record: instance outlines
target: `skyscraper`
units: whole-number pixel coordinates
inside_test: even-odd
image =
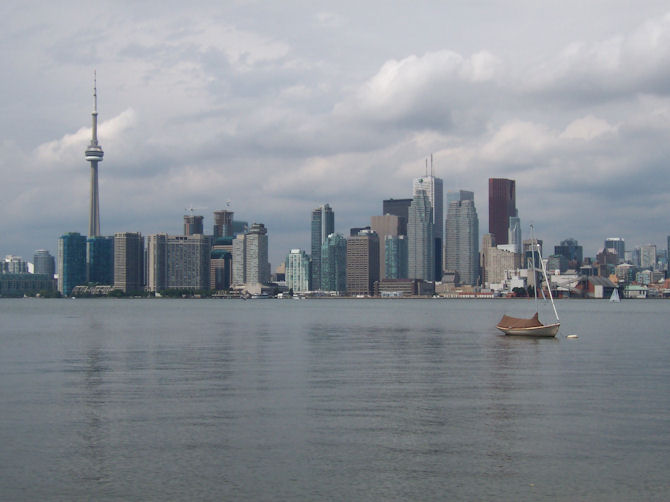
[[[522,239],[521,224],[519,216],[513,216],[509,218],[508,229],[508,245],[514,246],[514,252],[520,253],[523,245]]]
[[[210,289],[216,291],[224,291],[229,289],[231,284],[232,270],[232,255],[230,251],[218,250],[212,250],[210,254]]]
[[[246,234],[240,233],[233,240],[232,254],[233,258],[232,265],[233,268],[232,273],[232,280],[234,285],[241,285],[246,283]]]
[[[516,207],[515,184],[514,180],[498,178],[489,178],[489,233],[493,234],[497,245],[509,244],[509,234],[508,236],[510,217],[518,216]]]
[[[478,218],[474,202],[474,196],[473,192],[461,190],[455,197],[448,197],[449,203],[447,212],[445,249],[446,259],[446,268],[457,272],[461,284],[476,285],[480,276],[479,269],[479,242],[478,237],[479,229]]]
[[[347,242],[346,275],[346,290],[349,295],[372,295],[374,292],[374,283],[379,280],[379,240],[377,234],[371,231],[363,230],[356,236],[348,237]]]
[[[186,236],[169,236],[167,240],[167,288],[172,289],[187,288],[195,290],[207,290],[210,286],[210,238],[202,234],[193,234]]]
[[[261,223],[253,223],[246,235],[247,244],[246,245],[246,256],[245,260],[246,268],[246,282],[252,284],[265,284],[269,283],[271,273],[268,258],[268,239],[266,227]]]
[[[410,279],[420,279],[430,281],[434,280],[434,245],[433,230],[432,207],[428,196],[424,190],[418,190],[414,196],[412,203],[409,210],[408,231],[408,275]]]
[[[238,285],[245,284],[267,284],[270,280],[270,265],[268,261],[268,240],[266,227],[261,223],[253,223],[248,231],[244,234],[238,234],[233,241],[232,256],[233,254],[233,283]]]
[[[219,237],[214,239],[210,255],[210,289],[217,291],[229,289],[232,283],[232,261],[233,239],[230,235],[226,237]]]
[[[97,135],[97,89],[95,73],[94,71],[94,86],[93,90],[94,106],[92,114],[92,138],[90,143],[85,152],[85,157],[86,161],[90,162],[90,200],[89,227],[88,236],[93,237],[98,236],[100,232],[99,199],[98,186],[98,163],[102,162],[104,153],[98,142]]]
[[[647,245],[640,246],[640,268],[647,268],[652,269],[655,267],[657,258],[656,245],[654,244],[649,244]]]
[[[605,246],[604,244],[605,249],[613,249],[617,252],[619,264],[623,262],[625,257],[625,242],[623,238],[617,237],[613,237],[605,239]]]
[[[570,267],[577,268],[582,265],[583,255],[583,247],[579,245],[577,240],[573,238],[568,238],[560,242],[560,245],[554,247],[554,254],[563,256],[568,260],[568,264]]]
[[[203,216],[199,215],[184,215],[184,235],[196,235],[204,233],[203,220]]]
[[[87,238],[86,255],[87,253],[87,272],[88,282],[103,285],[112,285],[114,282],[114,238],[111,236],[96,236]]]
[[[382,214],[384,215],[388,214],[397,216],[400,218],[399,223],[400,226],[399,231],[399,235],[407,235],[407,227],[409,207],[410,207],[412,200],[411,198],[405,199],[389,199],[383,200],[383,209]]]
[[[322,246],[328,235],[334,233],[334,213],[328,203],[314,209],[311,214],[311,258],[312,262],[311,269],[311,290],[317,290],[321,289],[321,252]]]
[[[309,257],[305,251],[301,249],[292,249],[285,259],[285,277],[286,287],[296,293],[309,291],[310,271],[310,262]]]
[[[234,214],[232,211],[224,210],[214,211],[214,220],[213,233],[214,239],[222,237],[231,237],[234,235],[233,228],[233,218]]]
[[[116,233],[114,237],[114,289],[118,289],[126,293],[144,290],[144,239],[140,233],[126,232],[122,233]]]
[[[384,241],[385,252],[384,257],[385,261],[384,274],[380,279],[403,279],[408,277],[408,240],[406,235],[400,235],[396,236],[386,235]]]
[[[344,293],[346,289],[347,240],[340,234],[332,233],[327,237],[322,246],[321,261],[322,274],[321,275],[321,289],[325,291]]]
[[[387,236],[396,237],[403,234],[401,232],[401,219],[399,216],[388,214],[381,216],[371,216],[371,230],[378,234],[380,241],[380,279],[387,278],[385,272],[385,266],[386,262],[385,257],[385,240]]]
[[[34,255],[33,261],[34,265],[34,274],[43,274],[47,275],[52,278],[55,274],[55,261],[54,257],[50,254],[48,250],[37,250]]]
[[[147,243],[147,289],[151,291],[160,291],[168,289],[180,289],[205,290],[210,288],[210,237],[201,234],[172,236],[165,234],[156,234],[148,236]]]
[[[167,289],[167,244],[168,234],[154,234],[147,237],[147,253],[146,272],[147,282],[146,286],[148,291],[157,292]]]
[[[72,232],[60,236],[58,242],[58,290],[65,296],[69,296],[75,286],[86,284],[86,237],[81,235],[77,232]]]
[[[431,174],[414,180],[413,189],[413,196],[423,189],[428,197],[432,210],[433,230],[433,245],[432,258],[434,262],[432,276],[426,278],[426,280],[441,280],[442,274],[442,262],[443,250],[442,252],[444,216],[443,215],[443,180],[432,175],[432,155],[431,158]]]

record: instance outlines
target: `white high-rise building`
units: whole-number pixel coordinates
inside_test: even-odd
[[[309,291],[310,275],[310,261],[309,257],[305,251],[300,249],[292,249],[286,258],[285,277],[286,287],[293,290],[296,293]]]
[[[512,250],[516,253],[521,253],[523,244],[522,237],[520,218],[517,216],[512,216],[509,218],[508,241],[508,245],[513,246]]]
[[[248,231],[244,234],[238,234],[233,243],[233,284],[267,284],[270,280],[270,265],[268,261],[268,240],[266,227],[261,223],[253,223]]]
[[[640,267],[653,269],[655,267],[657,258],[656,247],[655,243],[646,245],[640,246]]]
[[[270,282],[270,277],[271,273],[268,258],[268,240],[266,227],[261,223],[253,223],[246,235],[247,242],[246,257],[246,282],[252,284],[260,283],[261,284],[266,284]]]

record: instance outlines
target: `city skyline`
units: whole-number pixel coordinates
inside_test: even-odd
[[[97,70],[101,111],[97,135],[105,147],[105,170],[100,179],[102,235],[127,232],[180,234],[184,206],[201,206],[209,234],[212,212],[229,207],[242,219],[266,224],[274,269],[292,248],[309,249],[309,210],[327,201],[337,214],[336,233],[368,224],[383,199],[412,197],[410,180],[422,176],[427,155],[434,154],[434,175],[444,180],[444,190],[474,191],[482,230],[488,228],[486,183],[489,178],[515,178],[522,229],[533,221],[539,236],[552,245],[573,236],[592,257],[608,236],[622,236],[630,246],[653,243],[662,248],[667,236],[670,186],[663,171],[669,152],[665,139],[670,131],[670,102],[666,61],[670,52],[670,16],[664,3],[650,1],[632,6],[616,1],[605,6],[558,2],[535,9],[527,5],[508,10],[505,2],[446,7],[425,3],[399,6],[399,12],[387,13],[373,2],[354,11],[349,4],[305,7],[289,2],[282,6],[204,4],[195,14],[184,6],[161,10],[148,1],[132,12],[126,6],[80,6],[66,2],[34,11],[19,2],[8,4],[1,59],[12,78],[2,83],[5,102],[0,150],[1,196],[5,218],[0,229],[0,253],[31,257],[38,248],[55,252],[59,235],[72,231],[86,235],[90,182],[82,155],[92,137],[89,115],[91,71]]]

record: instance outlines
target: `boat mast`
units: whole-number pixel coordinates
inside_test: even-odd
[[[536,240],[534,234],[534,228],[532,224],[530,225],[531,231],[531,238],[534,248],[537,248],[537,251],[543,274],[544,279],[547,284],[550,299],[555,316],[556,320],[559,321],[559,317],[555,306],[551,289],[551,285],[546,272],[546,268],[542,259],[541,252],[539,245]],[[535,252],[533,250],[533,271],[535,275]],[[535,285],[535,297],[536,303],[537,301],[537,285]],[[536,310],[537,308],[537,303],[536,304]]]
[[[533,283],[534,291],[534,298],[535,302],[536,312],[538,312],[537,293],[537,279],[535,259],[535,250],[537,246],[537,243],[535,239],[534,232],[534,227],[531,223],[530,227],[531,231],[532,257]]]

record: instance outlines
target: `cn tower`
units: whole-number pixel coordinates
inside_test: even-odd
[[[85,157],[86,161],[90,162],[91,171],[90,184],[90,203],[89,226],[88,237],[95,237],[100,235],[99,197],[98,192],[98,163],[102,161],[104,153],[98,142],[97,135],[97,99],[96,76],[94,71],[94,85],[93,89],[94,105],[92,113],[92,135],[91,142],[85,152]]]

